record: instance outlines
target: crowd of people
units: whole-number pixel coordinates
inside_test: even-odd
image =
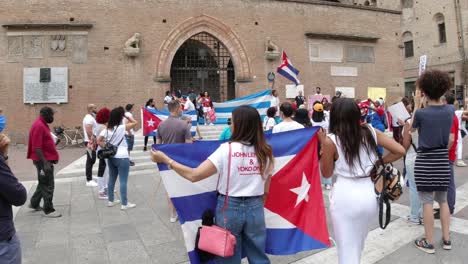
[[[395,162],[404,156],[404,172],[410,199],[408,222],[424,226],[424,237],[413,242],[416,247],[428,253],[435,253],[434,218],[440,218],[442,226],[441,248],[451,250],[450,227],[450,215],[454,213],[456,198],[453,165],[465,166],[461,161],[461,140],[467,134],[464,125],[468,113],[453,106],[455,99],[448,91],[452,84],[448,74],[435,70],[428,70],[419,77],[414,101],[404,97],[402,101],[411,116],[408,120],[389,120],[383,99],[361,101],[342,97],[338,92],[329,103],[327,97],[313,103],[310,111],[301,91],[293,101],[280,102],[276,90],[271,93],[271,105],[262,121],[258,110],[249,106],[241,106],[235,109],[219,139],[226,141],[196,168],[190,168],[170,158],[162,152],[151,148],[150,155],[154,162],[165,163],[182,177],[195,183],[214,175],[220,175],[218,191],[219,195],[216,212],[216,224],[231,231],[237,240],[234,257],[218,259],[218,263],[241,263],[242,251],[252,263],[270,263],[265,251],[266,231],[263,204],[268,195],[270,182],[275,162],[271,145],[266,142],[265,133],[278,133],[315,126],[320,128],[317,134],[319,145],[319,162],[321,174],[324,188],[330,191],[330,212],[340,264],[359,264],[370,225],[377,218],[378,208],[372,175],[381,155],[383,163]],[[98,187],[98,199],[106,200],[109,207],[120,205],[121,210],[133,209],[137,205],[130,202],[127,193],[130,166],[135,164],[129,159],[134,143],[134,133],[137,123],[132,114],[133,104],[110,109],[89,104],[83,122],[83,127],[86,144],[86,186]],[[54,180],[54,166],[60,159],[55,147],[56,141],[48,126],[54,121],[54,110],[47,106],[42,108],[30,131],[27,158],[32,160],[37,170],[38,184],[29,204],[31,210],[42,211],[44,216],[54,218],[62,216],[53,206]],[[182,110],[198,111],[199,123],[207,125],[212,124],[209,114],[213,107],[208,91],[198,95],[192,92],[183,101],[180,94],[167,92],[162,104],[169,113],[168,118],[159,124],[158,131],[153,140],[157,144],[192,143],[191,119],[182,116]],[[0,134],[0,172],[3,178],[0,184],[0,241],[8,241],[7,245],[0,244],[0,257],[8,256],[12,263],[21,263],[21,249],[12,220],[11,207],[26,203],[26,191],[14,176],[7,164],[9,139],[4,134]],[[243,165],[258,166],[259,170],[246,177],[231,169]],[[104,158],[98,153],[110,146],[116,147],[113,157]],[[169,198],[170,222],[177,222],[177,214]],[[115,197],[114,190],[118,177],[120,185],[120,200]],[[97,182],[93,179],[92,170],[97,158],[98,164]],[[149,99],[144,107],[156,109],[154,99]],[[395,135],[391,138],[384,133],[391,124]],[[433,201],[439,202],[439,209],[434,214]],[[148,136],[144,138],[144,150],[147,151]],[[233,156],[232,151],[247,154]],[[317,95],[322,91],[318,86]],[[220,220],[225,218],[230,224]]]

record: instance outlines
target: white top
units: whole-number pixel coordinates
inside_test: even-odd
[[[338,158],[334,164],[334,175],[338,177],[352,178],[367,177],[370,173],[373,168],[375,163],[378,159],[375,149],[369,149],[370,155],[367,152],[365,147],[363,146],[360,147],[360,162],[357,160],[354,161],[354,167],[350,166],[345,158],[344,152],[341,147],[340,139],[334,134],[329,134],[328,136],[334,143],[336,147],[338,154]],[[376,134],[374,128],[369,126],[369,128],[372,132],[373,138],[377,143]]]
[[[97,125],[95,118],[90,114],[86,114],[83,120],[83,128],[84,140],[85,142],[89,142],[90,140],[86,132],[86,126],[88,125],[92,125],[92,132],[93,134],[95,130]],[[95,133],[94,135],[96,135]]]
[[[304,128],[304,126],[295,121],[290,122],[286,122],[284,121],[278,124],[273,127],[272,133],[276,133],[289,131],[293,130],[300,129]]]
[[[271,117],[265,116],[264,119],[263,123],[263,127],[265,131],[270,130],[276,125],[275,119]]]
[[[118,127],[113,130],[105,129],[101,131],[100,136],[104,137],[109,143],[115,146],[119,146],[116,154],[113,158],[129,158],[128,151],[127,147],[128,149],[127,143],[125,139],[125,125],[119,125]]]
[[[129,112],[126,112],[125,115],[126,118],[123,119],[123,123],[125,126],[128,122],[127,118],[132,118],[133,120],[133,114]],[[134,129],[132,129],[134,128],[130,129],[130,131],[126,131],[126,135],[134,135]]]
[[[165,96],[164,100],[165,104],[167,104],[172,101],[172,97],[167,95],[168,96]]]
[[[184,111],[194,111],[195,109],[195,107],[192,101],[191,100],[187,100],[184,105]]]
[[[106,125],[101,124],[97,124],[95,131],[95,135],[100,136],[102,131],[105,131],[106,129]],[[100,145],[97,145],[97,147],[96,151],[99,151],[101,149]]]
[[[416,130],[413,132],[409,132],[411,133],[412,145],[408,148],[405,159],[406,164],[414,164],[417,155],[417,151],[415,150],[415,146],[417,150],[418,144],[418,137],[419,139],[418,131]],[[406,122],[410,123],[412,119],[408,119]],[[403,126],[403,132],[401,133],[405,133],[404,128]],[[413,146],[414,144],[414,148]]]
[[[271,97],[270,100],[270,107],[276,107],[277,111],[275,115],[275,116],[279,116],[280,113],[279,108],[280,102],[278,97],[270,96]]]
[[[325,120],[320,122],[316,122],[311,119],[312,126],[317,126],[321,127],[326,130],[328,131],[329,127],[329,122],[325,117]]]
[[[234,141],[231,145],[231,170],[229,188],[229,196],[238,197],[246,197],[259,196],[264,194],[264,186],[267,175],[263,176],[260,173],[260,168],[256,156],[254,147],[241,144]],[[226,195],[226,190],[228,173],[229,151],[229,143],[223,143],[214,153],[210,155],[208,159],[214,164],[219,174],[219,183],[218,190],[220,194]]]

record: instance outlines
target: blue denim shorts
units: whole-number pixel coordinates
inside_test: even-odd
[[[132,151],[134,146],[134,135],[126,135],[126,139],[128,147],[128,151]]]

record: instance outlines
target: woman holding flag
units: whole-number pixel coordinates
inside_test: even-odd
[[[179,163],[158,150],[152,150],[152,161],[166,164],[184,178],[192,182],[197,182],[214,175],[219,175],[218,186],[218,198],[216,212],[216,225],[227,229],[235,236],[237,241],[233,257],[217,259],[217,263],[241,263],[242,253],[245,253],[250,263],[270,263],[265,251],[266,241],[266,230],[263,204],[263,200],[267,195],[274,162],[272,147],[266,142],[260,116],[257,110],[253,107],[244,105],[236,108],[232,113],[232,120],[233,132],[230,141],[223,144],[196,168],[191,168]]]
[[[331,108],[329,134],[322,129],[319,133],[319,139],[322,148],[321,163],[321,170],[323,177],[328,178],[335,175],[337,180],[330,194],[330,212],[334,229],[339,261],[340,264],[359,264],[370,224],[377,217],[378,207],[374,186],[370,176],[374,166],[378,161],[376,150],[378,144],[390,152],[383,157],[383,162],[388,163],[400,159],[405,153],[404,148],[390,137],[365,124],[360,126],[360,110],[358,106],[352,99],[340,98],[334,101]]]

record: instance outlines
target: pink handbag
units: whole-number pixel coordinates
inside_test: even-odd
[[[236,243],[236,237],[228,230],[215,225],[211,226],[202,226],[199,237],[198,248],[203,251],[210,253],[214,255],[227,258],[228,257],[232,257],[234,254]],[[228,197],[230,172],[231,162],[231,144],[229,141],[229,155],[228,168],[227,187],[222,212],[224,212],[227,206]],[[225,226],[226,226],[227,220],[225,216],[224,219]],[[219,185],[219,178],[218,183]]]

